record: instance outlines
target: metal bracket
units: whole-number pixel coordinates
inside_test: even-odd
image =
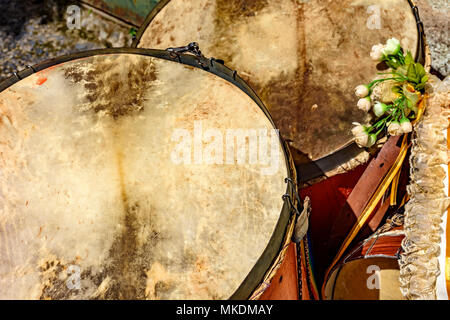
[[[299,216],[300,214],[299,210],[298,209],[293,203],[290,195],[288,194],[284,194],[282,197],[282,199],[286,202],[287,202],[290,207],[290,208],[294,213],[295,211],[296,216]]]
[[[293,192],[296,197],[298,204],[301,205],[302,203],[302,202],[297,191],[295,182],[290,178],[285,178],[285,183],[290,184],[292,188]]]
[[[204,69],[209,69],[208,65],[207,60],[202,53],[197,42],[192,42],[187,45],[188,46],[175,47],[171,47],[166,49],[170,54],[172,58],[176,58],[180,63],[180,57],[179,55],[183,53],[189,53],[196,57],[198,62]]]
[[[26,65],[26,68],[31,69],[33,73],[36,73],[36,70],[30,65]]]

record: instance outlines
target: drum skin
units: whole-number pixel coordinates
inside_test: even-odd
[[[401,244],[405,236],[403,227],[396,227],[388,231],[369,238],[360,244],[346,255],[334,269],[327,280],[325,288],[325,299],[342,300],[402,300],[403,298],[400,288],[400,284],[399,280],[400,274],[398,260],[402,250]]]
[[[415,55],[419,40],[415,17],[407,0],[346,0],[342,1],[322,0],[282,0],[278,1],[258,0],[247,1],[241,0],[166,0],[161,2],[138,33],[137,46],[162,49],[184,45],[193,41],[197,41],[205,55],[224,60],[229,67],[234,68],[255,91],[268,108],[283,137],[290,142],[297,164],[326,157],[354,141],[350,131],[353,121],[364,122],[368,119],[368,114],[356,108],[357,99],[353,93],[355,86],[367,82],[377,74],[376,64],[371,60],[369,55],[372,45],[385,42],[388,38],[397,37],[404,47]]]
[[[400,274],[397,259],[382,258],[372,258],[352,261],[343,266],[339,271],[333,294],[333,300],[402,300],[399,279]],[[378,268],[378,277],[379,288],[375,288],[375,282],[374,278],[375,270],[374,266]],[[368,281],[374,287],[368,285]]]
[[[256,103],[238,87],[215,75],[194,67],[141,54],[108,53],[80,58],[56,65],[29,76],[0,93],[0,299],[227,299],[235,292],[261,257],[275,230],[284,204],[281,197],[286,191],[285,179],[289,172],[279,138],[273,150],[279,153],[279,165],[272,174],[262,174],[266,164],[236,164],[174,163],[172,155],[180,141],[172,139],[174,129],[185,129],[192,134],[196,122],[202,124],[204,132],[208,129],[273,129],[273,124]],[[204,147],[213,142],[203,140]]]

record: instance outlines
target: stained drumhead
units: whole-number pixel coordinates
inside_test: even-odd
[[[330,297],[334,300],[403,300],[400,289],[398,260],[393,258],[381,257],[373,257],[375,258],[360,259],[351,261],[345,264],[333,273],[327,285],[328,291],[331,291]]]
[[[256,91],[266,105],[285,139],[292,140],[291,146],[297,151],[297,163],[323,158],[350,144],[353,140],[350,130],[352,121],[365,122],[368,115],[356,108],[357,99],[353,94],[353,89],[359,84],[368,82],[377,72],[375,65],[369,56],[372,45],[385,42],[388,38],[397,37],[405,48],[411,50],[414,56],[418,45],[418,33],[415,18],[408,1],[378,0],[346,0],[342,1],[322,0],[281,0],[277,1],[259,0],[246,1],[242,0],[163,0],[149,17],[147,22],[139,32],[136,44],[140,47],[164,48],[184,45],[192,41],[197,41],[205,55],[223,59],[229,67],[234,68]]]
[[[285,179],[289,174],[278,135],[273,140],[273,125],[255,101],[235,85],[213,74],[194,67],[144,54],[108,53],[66,61],[31,75],[0,92],[0,205],[0,299],[227,299],[238,289],[264,252],[279,222],[283,202],[281,197],[286,191]],[[240,151],[225,143],[231,128],[249,134],[243,138],[248,152],[243,162],[236,160]],[[255,132],[259,146],[267,145],[269,161],[262,161],[263,152],[250,162],[254,154],[249,151]]]

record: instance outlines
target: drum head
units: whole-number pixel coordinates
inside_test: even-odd
[[[163,0],[148,17],[147,21],[139,32],[135,44],[140,47],[163,48],[181,46],[193,41],[197,41],[205,55],[223,59],[228,66],[234,68],[256,91],[270,111],[285,140],[292,140],[291,145],[296,151],[296,164],[320,159],[352,143],[351,126],[354,121],[365,122],[368,115],[356,107],[357,98],[352,94],[355,86],[367,82],[378,73],[374,62],[370,60],[369,54],[372,46],[394,36],[400,39],[403,46],[415,55],[418,44],[418,33],[415,19],[408,1],[356,0],[333,1],[329,0],[281,0],[277,1],[257,0],[248,1],[240,0]]]
[[[400,289],[398,260],[393,258],[386,258],[378,257],[376,258],[360,259],[351,261],[345,264],[332,275],[327,286],[333,300],[402,300],[403,298]]]
[[[261,278],[276,255],[287,223],[282,195],[287,192],[285,178],[290,175],[282,145],[271,121],[256,102],[235,85],[212,73],[184,64],[155,57],[164,54],[158,51],[132,49],[133,54],[111,49],[100,54],[87,53],[53,62],[52,66],[29,76],[0,93],[0,205],[0,299],[226,299],[233,295],[256,269],[256,279]],[[263,152],[252,162],[236,160],[240,150],[225,142],[231,128],[248,134],[257,132],[258,146],[267,146],[270,162],[263,162]],[[237,297],[245,298],[258,283],[249,284]],[[242,136],[248,150],[254,136]],[[273,253],[267,255],[269,246]]]

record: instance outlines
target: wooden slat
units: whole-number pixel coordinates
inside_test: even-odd
[[[386,199],[379,207],[378,209],[370,220],[368,224],[368,226],[372,232],[376,231],[380,225],[390,205],[389,199]]]
[[[335,256],[339,247],[366,206],[383,178],[387,173],[398,156],[400,149],[400,141],[401,136],[391,136],[383,146],[376,157],[372,159],[369,165],[352,191],[343,207],[340,211],[332,227],[328,244],[328,253],[331,258]],[[377,220],[381,221],[382,217],[377,214]],[[387,209],[382,206],[381,210]],[[372,225],[376,224],[375,221]]]

